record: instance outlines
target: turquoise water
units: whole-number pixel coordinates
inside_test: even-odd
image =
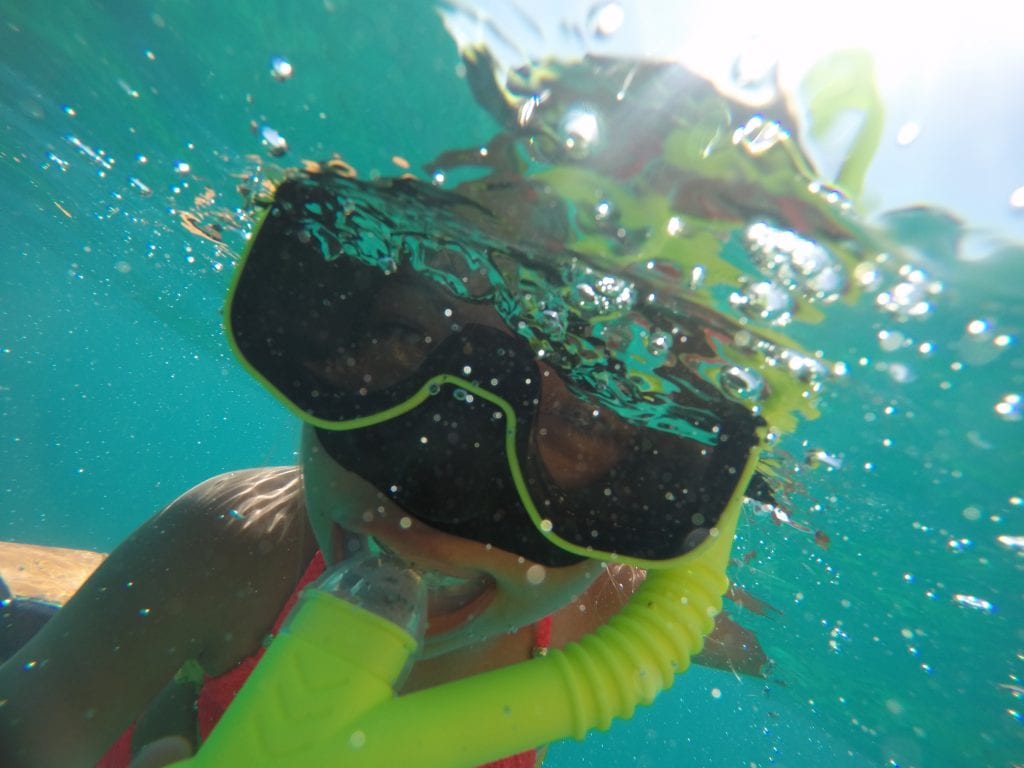
[[[108,550],[169,499],[215,472],[294,460],[297,430],[287,415],[236,365],[222,339],[219,310],[231,270],[231,254],[185,231],[179,217],[210,189],[228,211],[242,202],[234,187],[267,149],[250,124],[275,128],[291,147],[282,163],[340,153],[363,173],[396,174],[396,154],[417,168],[445,149],[484,144],[497,129],[459,78],[456,48],[429,3],[410,2],[374,6],[336,1],[269,4],[173,2],[70,2],[54,7],[2,0],[0,4],[0,204],[6,213],[0,295],[0,536],[18,541]],[[757,553],[733,573],[739,584],[780,611],[762,617],[734,607],[733,616],[756,632],[775,666],[765,681],[697,668],[634,720],[581,744],[555,745],[546,765],[859,766],[1007,766],[1024,758],[1022,552],[1022,502],[1020,413],[1005,396],[1024,391],[1020,357],[1022,261],[998,256],[965,264],[946,252],[934,217],[906,222],[905,238],[928,241],[913,263],[942,285],[927,314],[900,321],[879,309],[872,296],[829,306],[824,322],[795,331],[805,345],[847,365],[849,374],[827,382],[818,418],[781,443],[803,488],[790,515],[832,540],[826,550],[807,533],[750,514],[735,551]],[[269,75],[272,57],[285,56],[296,74],[281,83]],[[841,468],[802,460],[819,449],[841,459]],[[228,231],[225,241],[237,251],[243,236]]]

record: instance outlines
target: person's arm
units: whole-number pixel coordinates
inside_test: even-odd
[[[213,675],[223,671],[256,648],[295,582],[307,550],[300,484],[295,470],[265,470],[261,473],[236,473],[211,480],[190,491],[138,529],[110,555],[68,603],[18,652],[0,668],[0,752],[6,766],[91,766],[170,681],[186,660],[196,659]]]
[[[136,722],[132,739],[133,753],[144,747],[167,737],[178,736],[186,741],[190,755],[194,753],[199,745],[197,699],[203,680],[195,680],[184,677],[179,673],[166,685]]]

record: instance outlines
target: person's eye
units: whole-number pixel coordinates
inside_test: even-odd
[[[371,332],[373,337],[380,341],[412,346],[429,343],[429,338],[424,330],[414,323],[398,319],[390,319],[382,322],[375,323]]]

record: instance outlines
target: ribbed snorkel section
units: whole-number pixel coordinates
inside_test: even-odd
[[[698,564],[674,570],[650,573],[641,589],[625,607],[606,625],[551,657],[565,681],[576,717],[571,735],[579,740],[591,728],[606,730],[616,718],[629,719],[638,704],[650,704],[658,693],[672,685],[675,675],[689,667],[690,657],[701,650],[703,638],[712,628],[714,616],[722,609],[722,597],[729,583],[721,570]]]

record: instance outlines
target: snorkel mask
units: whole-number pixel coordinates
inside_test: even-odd
[[[328,576],[304,592],[293,614],[191,765],[473,766],[565,737],[583,738],[591,728],[605,729],[669,686],[703,644],[728,584],[725,573],[744,491],[753,476],[764,428],[748,411],[728,404],[716,417],[694,397],[695,426],[684,435],[627,421],[586,400],[509,327],[469,295],[491,256],[518,256],[514,248],[476,236],[446,243],[402,232],[374,202],[386,201],[405,217],[426,216],[420,232],[450,232],[463,199],[416,183],[305,178],[283,184],[238,270],[225,315],[232,345],[246,367],[308,424],[336,460],[361,474],[430,525],[558,566],[588,557],[640,564],[653,569],[629,603],[605,625],[572,645],[535,659],[395,698],[394,687],[417,644],[412,619],[395,615],[415,581],[385,557],[379,570]],[[455,247],[463,269],[448,283],[426,279],[415,271],[444,254],[448,267]],[[578,449],[559,445],[553,432],[558,421],[593,433]],[[491,491],[473,500],[484,512],[445,502],[444,490],[462,504],[481,486],[459,480],[477,474]],[[365,596],[395,594],[398,584],[406,592],[374,607]],[[391,241],[373,237],[374,222],[392,229]],[[379,576],[390,586],[382,592],[371,587]],[[328,595],[339,584],[349,584],[345,594]],[[339,566],[359,571],[363,560]],[[410,289],[426,303],[414,307]]]
[[[679,564],[706,540],[741,485],[758,439],[759,420],[741,405],[698,389],[675,397],[688,417],[683,429],[623,418],[596,395],[585,393],[543,349],[538,352],[494,305],[511,302],[496,264],[539,258],[486,232],[486,212],[464,198],[413,180],[367,182],[326,175],[294,177],[282,184],[238,270],[226,312],[229,339],[244,366],[300,418],[316,428],[319,441],[336,462],[370,482],[408,514],[439,530],[507,550],[551,568],[593,558],[658,569]],[[465,224],[466,209],[477,218],[475,231]]]

